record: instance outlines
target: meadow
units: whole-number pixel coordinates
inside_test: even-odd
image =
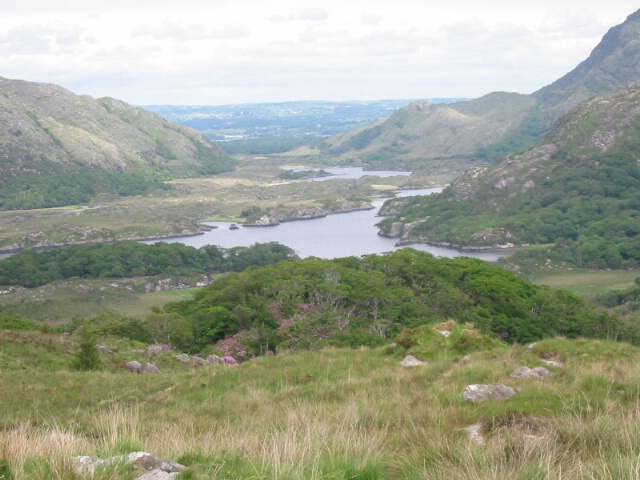
[[[501,347],[464,357],[444,349],[421,367],[400,367],[400,361],[407,351],[400,347],[350,350],[329,349],[313,352],[286,352],[253,360],[236,366],[224,365],[194,368],[177,362],[170,351],[152,359],[163,372],[159,375],[135,375],[123,370],[123,363],[139,355],[130,341],[103,339],[117,354],[102,357],[103,367],[100,371],[80,372],[69,369],[77,338],[28,332],[4,332],[0,338],[0,403],[3,408],[0,433],[0,474],[13,479],[76,479],[69,460],[75,455],[97,455],[102,457],[142,450],[179,462],[189,467],[178,479],[413,479],[436,478],[477,479],[636,479],[640,471],[637,446],[640,439],[639,349],[626,344],[595,340],[548,339],[532,347]],[[508,401],[473,403],[462,400],[464,386],[477,383],[506,384],[521,390]],[[541,380],[512,379],[508,375],[521,365],[540,366],[543,358],[561,362],[553,377]],[[118,463],[96,474],[96,479],[134,479],[141,473]],[[480,437],[470,438],[465,428],[477,424]]]

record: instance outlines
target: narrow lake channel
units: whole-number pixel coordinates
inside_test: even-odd
[[[256,243],[277,242],[290,247],[302,258],[313,256],[326,259],[389,252],[403,247],[395,247],[397,240],[378,236],[376,224],[383,218],[376,216],[384,200],[373,201],[374,209],[333,215],[317,219],[286,222],[276,226],[262,227],[242,227],[231,231],[229,222],[204,222],[215,228],[203,235],[188,237],[179,237],[162,239],[167,242],[178,242],[198,248],[210,244],[226,248],[252,245]],[[487,261],[495,261],[499,258],[509,256],[511,252],[505,251],[463,252],[455,249],[416,244],[410,247],[429,252],[434,255],[446,257],[467,256],[478,258]],[[406,190],[397,192],[398,196],[426,195],[439,192],[442,188]],[[362,172],[366,175],[375,175],[379,172]],[[383,172],[390,173],[398,174],[398,172]],[[144,243],[155,243],[148,241]]]

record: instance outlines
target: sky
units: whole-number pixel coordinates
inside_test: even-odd
[[[639,8],[636,0],[327,0],[320,2],[297,0],[0,0],[0,77],[58,84],[77,94],[116,98],[137,105],[212,105],[303,100],[358,100],[448,98],[474,98],[493,91],[530,93],[558,79],[587,57],[605,33]]]

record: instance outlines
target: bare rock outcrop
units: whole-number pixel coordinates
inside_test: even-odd
[[[93,478],[100,469],[105,468],[118,463],[125,463],[134,465],[148,472],[143,475],[138,477],[135,480],[156,480],[174,478],[178,473],[183,471],[186,467],[182,465],[146,452],[133,452],[126,455],[120,455],[105,459],[95,456],[78,456],[71,459],[72,469],[75,475],[74,478],[87,479]]]
[[[511,378],[515,378],[536,379],[549,377],[554,375],[554,373],[544,367],[540,367],[530,368],[525,366],[521,366],[510,375]]]
[[[159,374],[160,372],[158,368],[153,364],[151,363],[147,363],[143,368],[141,373],[146,374]]]
[[[400,363],[400,365],[404,367],[423,366],[427,365],[427,363],[423,361],[418,360],[417,358],[411,355],[407,355]]]
[[[463,394],[463,398],[468,401],[475,402],[480,402],[488,400],[505,400],[511,398],[516,392],[513,388],[503,385],[497,385],[478,384],[474,385],[467,385]]]
[[[127,369],[133,373],[141,373],[143,368],[142,364],[140,362],[136,361],[129,361],[125,366]]]

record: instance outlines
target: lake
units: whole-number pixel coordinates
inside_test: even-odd
[[[403,247],[395,247],[396,240],[377,235],[378,228],[374,225],[383,219],[376,215],[385,200],[372,201],[375,208],[371,210],[329,215],[323,218],[282,223],[276,226],[262,227],[241,227],[237,230],[230,230],[231,222],[205,222],[205,224],[216,228],[199,236],[167,238],[161,241],[178,242],[197,248],[211,244],[226,248],[241,246],[248,246],[258,243],[277,242],[290,247],[302,258],[317,257],[326,259],[389,252]],[[505,251],[463,252],[455,249],[416,244],[410,247],[432,253],[433,255],[447,257],[468,256],[488,261],[495,261],[499,258],[509,256],[511,252]],[[442,188],[408,190],[398,192],[398,196],[424,195],[440,192]],[[370,172],[373,176],[379,172]],[[144,243],[155,243],[148,241]]]

